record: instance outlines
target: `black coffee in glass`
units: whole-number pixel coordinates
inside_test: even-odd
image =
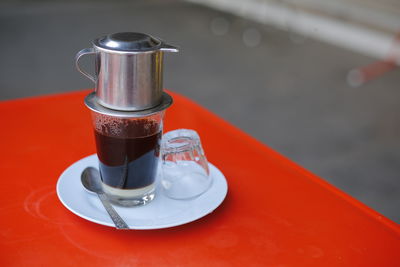
[[[142,197],[149,198],[154,197],[154,187],[157,174],[160,153],[161,129],[161,121],[153,118],[132,119],[128,119],[104,117],[104,115],[99,114],[94,119],[95,126],[94,129],[97,152],[99,160],[99,168],[104,190],[111,200],[117,204],[126,205],[136,205],[135,202],[146,201]]]

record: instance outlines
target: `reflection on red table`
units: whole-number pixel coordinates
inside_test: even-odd
[[[188,99],[173,93],[175,103],[167,112],[165,130],[180,128],[191,128],[199,132],[209,161],[216,165],[226,176],[229,186],[228,195],[224,202],[216,211],[193,223],[168,229],[141,231],[121,231],[89,222],[69,212],[58,200],[55,189],[58,177],[72,163],[95,152],[94,140],[88,111],[82,103],[88,91],[2,102],[0,108],[2,116],[0,172],[2,179],[0,206],[1,213],[0,228],[0,266],[250,266],[400,266],[400,229],[398,225],[333,187]]]

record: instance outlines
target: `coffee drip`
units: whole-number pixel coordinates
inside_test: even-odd
[[[143,205],[154,198],[154,188],[158,165],[162,127],[162,120],[164,112],[172,103],[172,97],[163,91],[162,83],[163,75],[163,53],[168,52],[178,52],[177,48],[167,44],[160,39],[141,33],[124,32],[112,34],[98,38],[93,41],[93,47],[81,50],[76,57],[76,65],[79,71],[95,83],[95,90],[85,98],[85,104],[91,110],[101,177],[105,192],[113,202],[126,206],[135,205]],[[81,69],[79,65],[79,59],[86,54],[95,54],[95,75],[93,76]]]

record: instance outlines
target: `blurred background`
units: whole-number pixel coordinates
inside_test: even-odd
[[[77,90],[92,87],[92,83],[75,70],[74,57],[79,50],[89,46],[94,38],[114,32],[129,31],[144,32],[161,38],[181,48],[180,54],[166,54],[165,63],[164,86],[189,97],[279,152],[393,220],[400,223],[400,126],[399,121],[400,101],[399,42],[397,37],[400,30],[400,2],[392,0],[280,0],[200,0],[180,1],[176,0],[110,1],[101,0],[63,1],[27,0],[23,1],[3,0],[0,4],[1,59],[0,64],[0,101],[24,97]],[[92,58],[83,59],[86,68],[93,68]]]

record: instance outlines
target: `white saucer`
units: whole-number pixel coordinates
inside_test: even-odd
[[[158,186],[156,190],[156,196],[154,200],[145,206],[128,208],[124,207],[114,206],[116,210],[129,226],[132,229],[158,229],[172,227],[188,223],[198,219],[210,213],[218,207],[223,201],[227,193],[227,182],[223,174],[213,165],[209,163],[210,173],[213,179],[211,187],[204,193],[197,198],[186,200],[175,200],[168,198],[163,194],[162,189]],[[80,180],[81,173],[87,166],[98,167],[98,157],[94,154],[78,161],[73,164],[64,171],[60,177],[57,184],[57,195],[65,207],[75,214],[87,220],[103,225],[113,227],[115,226],[96,195],[87,192],[83,187]]]

